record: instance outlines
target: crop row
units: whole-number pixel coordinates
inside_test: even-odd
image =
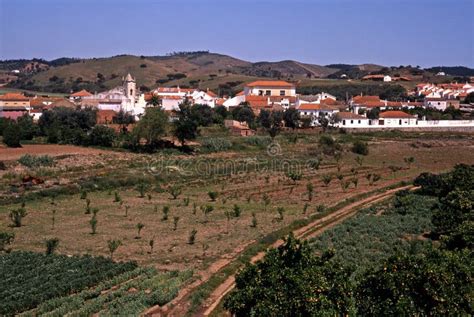
[[[13,252],[0,257],[0,292],[0,315],[9,315],[18,313],[35,307],[39,304],[50,299],[78,292],[118,275],[136,269],[136,264],[132,262],[122,263],[115,263],[109,259],[101,257],[81,256],[47,255],[30,252]]]

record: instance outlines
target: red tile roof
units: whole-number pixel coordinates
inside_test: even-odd
[[[219,96],[212,91],[208,89],[206,92],[208,95],[215,98]]]
[[[5,101],[29,101],[29,98],[20,93],[7,93],[3,95],[0,95],[0,100]]]
[[[290,88],[295,87],[295,84],[283,81],[269,81],[261,80],[259,81],[255,81],[247,84],[246,86],[249,87],[285,87]]]
[[[86,97],[91,96],[93,95],[86,90],[84,89],[75,93],[71,94],[71,97]]]
[[[323,104],[302,104],[296,109],[301,110],[323,110],[330,111],[339,110],[339,108],[334,106]]]
[[[380,98],[377,96],[372,96],[366,95],[364,96],[354,96],[352,99],[353,103],[360,104],[366,103],[369,102],[380,102]]]
[[[339,112],[336,114],[339,119],[367,119],[367,118],[361,115],[356,114],[351,112]]]
[[[380,113],[379,117],[382,118],[416,118],[416,116],[415,115],[411,115],[402,111],[388,111]]]

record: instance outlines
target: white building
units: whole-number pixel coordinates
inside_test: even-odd
[[[391,127],[414,126],[418,125],[417,124],[417,116],[408,114],[402,111],[388,111],[382,112],[379,116],[378,125],[382,126]]]
[[[307,104],[301,104],[296,108],[299,113],[301,118],[311,118],[311,126],[315,126],[320,125],[320,121],[322,118],[326,118],[329,120],[331,117],[339,112],[339,107],[323,104],[314,104],[311,103]]]

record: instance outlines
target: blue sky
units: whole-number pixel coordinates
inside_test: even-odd
[[[163,1],[135,0],[0,0],[0,59],[25,58],[39,57],[49,59],[65,56],[72,57],[101,57],[121,54],[152,55],[162,55],[172,51],[208,50],[251,61],[273,61],[291,59],[315,64],[344,63],[372,63],[388,65],[419,65],[423,67],[441,65],[462,65],[474,67],[474,17],[474,0],[242,0],[169,0]]]

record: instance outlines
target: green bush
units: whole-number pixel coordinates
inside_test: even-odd
[[[33,168],[45,166],[53,166],[54,164],[54,159],[51,157],[47,155],[37,156],[28,154],[24,154],[26,155],[21,156],[18,162],[23,165],[30,168]]]
[[[245,143],[249,145],[254,146],[263,147],[269,145],[272,141],[270,137],[268,136],[250,136],[246,138],[245,139]]]
[[[354,153],[362,155],[368,155],[369,151],[367,142],[363,142],[359,140],[358,140],[354,142],[352,147],[351,150]]]
[[[232,146],[232,142],[224,138],[205,138],[201,143],[201,148],[206,152],[217,152],[229,150]]]
[[[21,147],[20,141],[21,135],[20,127],[14,122],[10,122],[4,127],[3,132],[3,143],[4,143],[9,147]]]
[[[114,130],[113,129],[106,126],[100,125],[95,125],[88,136],[88,142],[87,140],[88,145],[96,146],[111,147],[113,143],[116,138],[116,134]]]

